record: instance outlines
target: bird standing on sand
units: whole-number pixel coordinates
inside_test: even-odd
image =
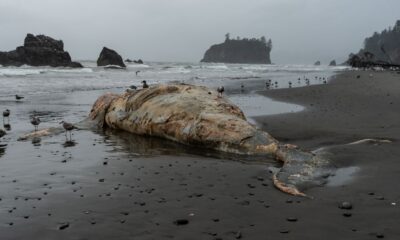
[[[143,80],[142,83],[143,84],[143,88],[149,88],[149,86],[146,81],[147,80]]]
[[[290,81],[289,81],[289,88],[293,87],[292,86],[292,82]]]
[[[68,140],[67,133],[68,131],[70,134],[70,141],[72,141],[72,135],[71,131],[74,129],[76,129],[76,128],[72,123],[64,122],[66,121],[61,121],[60,124],[62,124],[64,129],[67,131],[65,132],[67,140]]]
[[[218,97],[222,97],[222,95],[224,91],[224,87],[222,86],[221,86],[217,88],[218,96]]]
[[[15,95],[16,100],[18,101],[24,98],[24,97],[19,95]]]
[[[34,124],[35,131],[39,130],[38,129],[38,126],[40,123],[41,122],[39,118],[34,116],[32,116],[31,121],[30,121],[33,126]]]
[[[9,123],[10,110],[9,109],[5,109],[7,110],[3,111],[3,124],[5,119],[6,117]]]

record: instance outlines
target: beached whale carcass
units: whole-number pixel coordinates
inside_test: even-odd
[[[98,127],[106,127],[124,130],[136,134],[161,137],[185,144],[205,147],[227,152],[242,154],[263,154],[274,157],[283,162],[283,167],[274,174],[274,185],[283,191],[295,195],[306,195],[301,191],[308,186],[322,183],[329,174],[329,162],[317,154],[303,151],[294,146],[281,144],[269,134],[256,128],[247,121],[242,111],[227,99],[222,97],[218,97],[217,92],[205,87],[181,84],[173,85],[157,85],[146,89],[130,91],[120,95],[108,93],[98,98],[94,104],[89,117]]]

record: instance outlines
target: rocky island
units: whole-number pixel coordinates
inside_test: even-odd
[[[115,66],[123,68],[127,67],[126,66],[123,61],[122,57],[114,50],[110,49],[104,46],[101,52],[97,61],[97,66]]]
[[[43,35],[39,35],[35,36],[32,34],[27,34],[24,41],[24,46],[19,46],[15,50],[7,52],[0,52],[0,64],[4,66],[19,66],[23,65],[38,66],[65,67],[83,67],[80,63],[71,61],[71,58],[68,52],[64,50],[64,45],[62,40],[56,40],[50,37]]]
[[[270,54],[272,47],[272,42],[270,38],[268,42],[264,36],[259,39],[254,38],[250,39],[246,38],[241,39],[238,37],[235,39],[231,39],[229,34],[226,34],[226,37],[223,43],[214,45],[209,48],[204,55],[204,57],[200,62],[208,62],[233,63],[256,64],[271,64]]]
[[[353,67],[370,67],[374,66],[389,67],[400,67],[400,20],[398,20],[393,28],[385,29],[381,33],[375,32],[372,36],[365,39],[364,44],[364,48],[360,50],[357,54],[350,54],[347,64]]]

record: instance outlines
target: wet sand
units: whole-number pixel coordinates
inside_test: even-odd
[[[269,90],[261,93],[274,99],[302,105],[308,108],[303,112],[254,118],[260,126],[281,141],[295,144],[311,150],[324,146],[332,153],[332,159],[338,168],[358,167],[351,180],[334,185],[310,189],[306,192],[314,199],[292,197],[273,188],[269,167],[279,167],[278,163],[270,159],[241,158],[200,149],[191,148],[159,139],[132,136],[128,134],[112,131],[99,132],[75,131],[73,137],[75,144],[66,144],[64,135],[41,139],[41,143],[17,142],[12,132],[1,140],[9,145],[0,153],[0,227],[1,239],[271,239],[374,239],[382,237],[386,239],[397,239],[400,235],[398,225],[400,218],[400,188],[397,182],[400,171],[399,148],[398,138],[399,134],[400,75],[389,73],[373,73],[375,77],[369,78],[369,72],[350,72],[339,76],[328,84],[301,88]],[[394,141],[389,144],[364,144],[348,146],[341,145],[365,138],[388,138]],[[349,200],[354,207],[350,210],[338,209],[338,203]]]

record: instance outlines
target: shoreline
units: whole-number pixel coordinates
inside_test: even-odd
[[[267,236],[273,239],[375,239],[379,233],[390,239],[400,236],[400,231],[397,227],[400,214],[400,190],[397,184],[400,168],[398,135],[400,127],[396,120],[400,119],[395,107],[399,103],[399,76],[388,73],[376,73],[372,79],[367,72],[346,72],[330,84],[309,86],[304,88],[279,89],[266,91],[266,95],[280,101],[302,102],[315,105],[302,112],[256,117],[262,128],[280,141],[295,144],[307,149],[332,146],[329,150],[336,168],[358,167],[351,181],[341,182],[336,185],[312,188],[305,192],[314,199],[294,197],[281,192],[273,186],[270,168],[280,166],[276,161],[250,158],[235,162],[225,155],[220,155],[200,149],[187,148],[156,139],[146,139],[111,131],[73,131],[74,145],[65,144],[64,134],[51,138],[43,138],[40,143],[26,142],[10,142],[1,157],[0,166],[3,171],[0,180],[0,230],[4,239],[86,239],[137,239],[235,239],[238,235],[242,239],[262,239]],[[342,144],[368,137],[392,138],[395,142],[388,144],[363,144],[347,146]],[[49,113],[49,119],[55,122],[64,116],[66,109],[71,112],[70,106],[80,110],[79,105],[66,105],[59,114]],[[349,200],[354,206],[351,210],[338,209],[338,203]],[[173,222],[181,219],[189,221],[187,225],[177,225]],[[381,123],[385,123],[388,127],[380,128]]]

